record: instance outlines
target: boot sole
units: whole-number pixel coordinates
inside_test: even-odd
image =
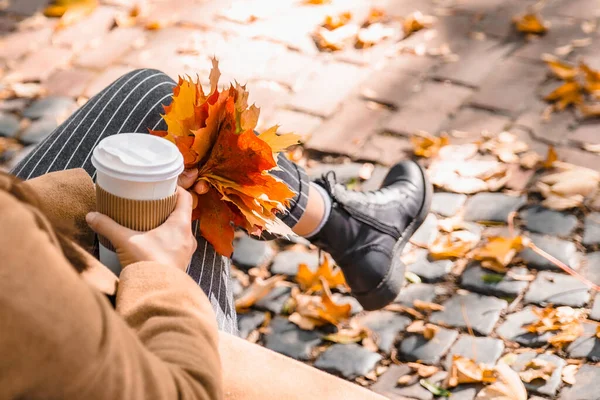
[[[418,215],[413,221],[404,231],[394,246],[392,253],[392,261],[387,275],[378,286],[367,292],[352,295],[357,299],[364,309],[368,311],[381,309],[395,300],[399,294],[404,283],[406,267],[401,260],[401,255],[404,248],[412,236],[425,220],[429,212],[433,193],[433,186],[429,181],[423,168],[419,165],[425,186],[425,195]]]

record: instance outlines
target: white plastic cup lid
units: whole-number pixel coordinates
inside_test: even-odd
[[[117,179],[139,182],[155,182],[169,180],[179,175],[184,170],[183,158],[177,147],[169,141],[149,134],[131,133],[112,135],[101,140],[94,150],[91,161],[95,168],[100,172]]]

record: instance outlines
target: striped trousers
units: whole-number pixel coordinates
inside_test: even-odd
[[[108,87],[88,101],[53,132],[13,169],[12,173],[23,179],[30,179],[50,172],[82,167],[94,180],[96,172],[90,161],[92,151],[101,139],[107,136],[122,133],[147,133],[149,128],[155,130],[166,130],[166,125],[160,114],[164,112],[162,106],[170,103],[175,82],[162,72],[150,69],[143,69],[133,71],[121,77]],[[206,293],[215,311],[219,328],[226,332],[237,334],[237,319],[234,305],[230,273],[231,260],[217,254],[211,245],[198,234],[197,223],[193,223],[192,229],[196,234],[198,245],[187,272]],[[282,220],[292,228],[302,215],[307,204],[309,180],[303,169],[282,156],[277,160],[281,169],[272,173],[285,182],[296,194]]]

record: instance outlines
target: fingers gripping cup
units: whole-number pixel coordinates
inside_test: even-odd
[[[146,231],[156,228],[164,222],[175,208],[178,175],[184,170],[183,158],[176,146],[167,140],[147,134],[128,133],[110,136],[102,140],[93,151],[92,162],[97,171],[96,188],[97,211],[110,217],[122,226],[138,231]],[[100,261],[118,275],[121,267],[113,246],[105,237],[99,236],[100,248]]]

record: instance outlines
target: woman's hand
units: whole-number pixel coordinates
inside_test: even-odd
[[[191,229],[192,195],[180,187],[177,190],[177,202],[174,211],[162,225],[148,232],[139,232],[123,227],[107,216],[97,212],[88,213],[85,220],[95,232],[106,237],[116,249],[117,254],[123,268],[130,264],[143,261],[151,261],[175,267],[185,271],[197,246],[197,242]]]
[[[198,200],[197,195],[201,195],[206,193],[209,189],[208,185],[204,180],[196,182],[198,177],[198,168],[193,168],[191,169],[187,169],[179,176],[178,180],[178,184],[185,189],[190,191],[193,201],[192,208],[196,208],[197,202]]]

